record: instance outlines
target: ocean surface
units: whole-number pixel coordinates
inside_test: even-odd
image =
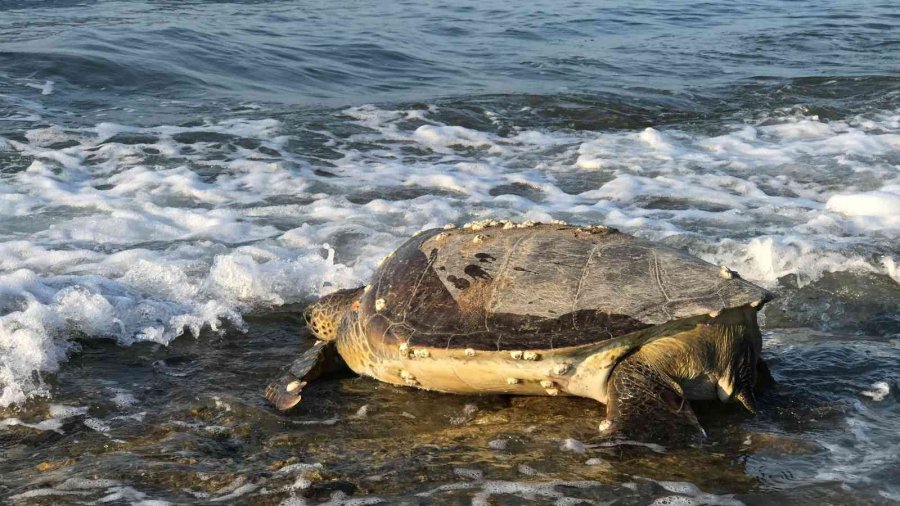
[[[0,0],[0,501],[15,504],[607,504],[892,504],[900,502],[900,23],[900,5],[890,1],[631,1],[435,2],[383,1],[28,1]],[[764,354],[779,385],[760,398],[760,415],[751,419],[730,405],[698,406],[709,440],[692,448],[610,444],[597,438],[603,407],[582,398],[465,397],[413,391],[347,375],[309,385],[300,410],[287,416],[270,410],[261,395],[266,383],[312,341],[297,315],[305,305],[333,289],[363,285],[381,258],[418,230],[489,217],[607,224],[729,267],[780,296],[763,310]]]

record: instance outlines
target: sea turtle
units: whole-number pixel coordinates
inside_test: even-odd
[[[319,340],[268,387],[266,397],[280,410],[290,409],[300,401],[302,388],[335,361],[343,360],[354,372],[392,384],[459,394],[569,395],[587,397],[606,404],[606,418],[599,426],[605,435],[650,441],[695,438],[704,433],[687,400],[715,399],[738,402],[753,414],[755,386],[772,378],[760,357],[762,343],[756,313],[773,295],[726,268],[716,266],[681,251],[600,226],[488,221],[419,232],[383,261],[366,287],[338,291],[311,305],[305,312],[306,323]]]

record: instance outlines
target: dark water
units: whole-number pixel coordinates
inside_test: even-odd
[[[58,91],[40,104],[63,115],[94,115],[130,107],[129,125],[163,111],[259,101],[294,106],[347,105],[425,101],[441,97],[508,95],[564,96],[610,94],[608,101],[675,109],[747,108],[756,105],[791,105],[806,93],[826,101],[857,98],[883,105],[875,95],[895,89],[900,45],[894,27],[900,17],[893,2],[603,2],[531,2],[526,6],[497,2],[456,2],[452,5],[424,2],[6,2],[2,6],[0,67],[7,93],[28,97],[20,87],[24,80],[53,80]],[[825,85],[835,79],[852,85]]]
[[[388,2],[4,2],[0,11],[0,497],[17,504],[186,504],[214,502],[260,504],[593,504],[886,504],[900,501],[900,371],[900,31],[900,8],[890,2],[532,2],[528,4]],[[763,312],[765,355],[780,385],[760,399],[760,415],[753,420],[724,405],[698,406],[710,439],[703,446],[683,449],[608,445],[596,436],[603,408],[583,399],[460,397],[399,389],[362,378],[338,377],[311,386],[299,412],[286,416],[271,411],[261,397],[263,385],[309,341],[296,314],[319,294],[364,283],[380,259],[416,230],[487,217],[601,223],[682,248],[740,273],[780,295]]]

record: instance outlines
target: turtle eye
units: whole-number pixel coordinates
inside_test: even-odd
[[[308,325],[310,325],[312,321],[313,313],[311,308],[307,308],[303,311],[302,315],[304,322]]]

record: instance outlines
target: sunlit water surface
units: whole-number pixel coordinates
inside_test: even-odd
[[[890,2],[533,2],[512,9],[507,2],[431,4],[420,2],[7,2],[0,4],[0,496],[16,504],[185,504],[214,502],[260,504],[649,504],[883,504],[900,502],[900,340],[900,40],[896,35],[900,9]],[[697,409],[710,437],[704,444],[685,449],[609,444],[597,437],[603,408],[585,399],[452,396],[397,388],[349,375],[309,385],[300,410],[287,416],[272,411],[260,395],[267,381],[312,341],[297,316],[304,305],[335,288],[363,285],[381,258],[418,230],[486,217],[604,223],[728,266],[780,295],[763,312],[765,357],[780,385],[760,398],[760,415],[753,420],[730,406],[702,405]]]

